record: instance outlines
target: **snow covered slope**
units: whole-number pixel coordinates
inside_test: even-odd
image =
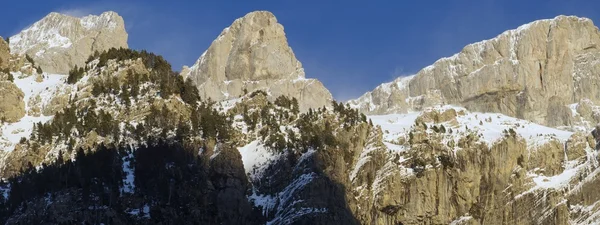
[[[42,105],[47,104],[53,96],[65,82],[67,75],[51,74],[44,74],[43,82],[37,82],[35,76],[22,77],[21,72],[13,73],[15,78],[14,83],[23,91],[25,104],[26,115],[19,121],[15,123],[4,123],[1,127],[2,135],[0,138],[0,150],[7,151],[12,151],[21,138],[29,138],[34,124],[40,122],[44,123],[50,120],[53,116],[33,115],[31,112],[30,99],[35,96],[39,96]]]
[[[427,122],[427,126],[442,125],[447,129],[451,129],[455,132],[446,134],[447,138],[455,140],[466,135],[470,132],[474,132],[481,135],[483,141],[490,145],[503,137],[506,131],[512,129],[518,134],[525,139],[529,147],[533,148],[544,144],[551,140],[556,139],[563,143],[574,133],[532,123],[528,121],[507,116],[497,113],[492,113],[470,112],[466,109],[462,107],[452,106],[441,106],[426,109],[424,112],[415,112],[403,114],[396,114],[369,116],[373,123],[380,126],[384,132],[384,141],[391,144],[397,141],[399,137],[407,136],[418,117],[428,112],[434,111],[443,112],[449,109],[454,109],[457,113],[456,119],[440,123]]]

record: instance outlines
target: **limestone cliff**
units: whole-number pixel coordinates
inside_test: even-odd
[[[224,30],[192,67],[183,69],[183,75],[192,79],[197,85],[202,97],[218,101],[238,97],[244,93],[244,89],[250,92],[257,90],[266,90],[273,99],[281,95],[286,95],[298,99],[302,110],[324,106],[332,100],[330,92],[317,79],[306,79],[302,65],[296,58],[292,50],[288,45],[283,26],[279,23],[272,13],[264,11],[256,11],[234,21],[232,25]]]
[[[92,15],[80,18],[64,15],[57,13],[51,13],[39,21],[17,34],[9,38],[10,47],[12,54],[24,55],[26,54],[33,58],[36,64],[40,66],[45,72],[63,74],[67,74],[70,69],[76,65],[82,66],[87,58],[96,51],[102,52],[113,47],[118,48],[122,47],[127,48],[127,43],[128,35],[125,30],[124,22],[123,18],[114,12],[105,12],[98,16]]]
[[[591,20],[572,16],[559,16],[555,18],[536,21],[505,32],[492,39],[468,45],[460,52],[450,57],[443,58],[418,72],[415,76],[399,79],[389,84],[385,84],[355,100],[350,101],[351,105],[368,114],[380,114],[418,110],[423,107],[440,104],[458,104],[475,111],[497,112],[551,126],[571,126],[571,114],[566,104],[577,103],[582,99],[587,99],[595,105],[600,104],[600,99],[597,94],[598,79],[594,71],[598,71],[600,52],[600,33]]]
[[[0,37],[0,70],[3,69],[8,68],[9,64],[10,56],[10,51],[9,46],[4,39],[5,38]]]
[[[15,122],[20,120],[25,114],[25,110],[24,93],[16,85],[11,82],[7,81],[0,81],[0,93],[2,93],[0,96],[0,120],[10,122]]]

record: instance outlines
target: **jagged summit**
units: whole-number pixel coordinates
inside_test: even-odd
[[[113,47],[127,47],[127,41],[128,35],[125,30],[124,19],[115,12],[105,12],[100,15],[91,15],[80,18],[53,12],[43,18],[14,36],[10,37],[10,48],[12,54],[24,55],[26,54],[32,57],[46,72],[66,74],[75,65],[82,66],[86,59],[95,51],[103,51]]]
[[[300,106],[303,110],[313,107],[319,107],[328,103],[332,98],[330,92],[316,79],[306,79],[302,65],[296,58],[287,41],[283,27],[271,12],[263,11],[255,11],[247,14],[243,17],[235,20],[232,25],[224,29],[192,67],[184,69],[183,75],[194,80],[200,91],[201,96],[215,100],[222,100],[235,98],[242,94],[244,89],[250,91],[262,89],[270,93],[273,98],[281,95],[286,95],[298,98]]]
[[[600,32],[590,19],[571,16],[559,16],[552,19],[539,20],[502,33],[495,38],[467,45],[462,51],[450,57],[439,59],[433,64],[424,68],[413,77],[405,80],[406,85],[388,88],[379,87],[355,100],[348,101],[353,106],[368,114],[381,114],[419,110],[424,107],[441,104],[454,104],[464,106],[473,111],[497,112],[551,126],[572,126],[571,110],[566,106],[587,99],[597,106],[600,102],[596,93],[598,82],[591,71],[597,66],[600,55]]]

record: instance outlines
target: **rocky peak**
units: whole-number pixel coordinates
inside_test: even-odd
[[[24,55],[26,54],[32,57],[38,65],[40,65],[45,72],[66,74],[75,65],[82,66],[87,58],[96,51],[100,52],[113,47],[117,48],[122,47],[127,48],[127,41],[128,35],[125,30],[124,22],[123,18],[114,12],[106,12],[99,15],[91,15],[80,18],[74,17],[53,12],[24,30],[10,38],[10,49],[13,54]]]
[[[559,16],[552,19],[540,20],[521,26],[513,30],[506,31],[494,38],[468,45],[460,52],[450,57],[443,58],[424,68],[407,81],[408,85],[390,89],[380,87],[349,103],[368,114],[377,114],[418,110],[424,107],[439,104],[451,104],[462,105],[474,111],[497,112],[551,126],[571,126],[571,113],[566,105],[577,102],[581,99],[588,99],[596,105],[600,103],[595,91],[600,83],[592,74],[596,67],[600,66],[600,32],[590,19],[571,16]]]
[[[184,69],[183,76],[192,78],[198,86],[202,96],[206,98],[210,97],[214,100],[223,100],[237,97],[242,94],[244,89],[250,91],[262,89],[268,91],[274,97],[285,95],[298,98],[302,109],[307,109],[311,107],[319,107],[328,103],[332,98],[330,93],[319,81],[312,79],[306,79],[302,65],[296,58],[287,41],[283,27],[271,12],[263,11],[250,12],[243,17],[235,20],[232,25],[224,29],[192,67]]]

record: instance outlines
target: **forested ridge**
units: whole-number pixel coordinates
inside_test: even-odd
[[[87,66],[72,68],[66,82],[75,86],[84,77],[93,81],[92,96],[84,99],[72,95],[65,108],[56,112],[51,122],[35,124],[31,136],[21,140],[20,144],[29,150],[21,162],[20,171],[3,182],[0,198],[0,222],[22,224],[52,223],[57,224],[71,224],[83,221],[93,224],[157,224],[167,221],[171,224],[264,224],[268,219],[264,213],[266,209],[254,205],[248,197],[252,193],[253,185],[245,172],[238,148],[256,137],[275,154],[289,154],[296,159],[311,149],[334,148],[341,144],[335,137],[334,126],[349,128],[366,122],[366,117],[350,107],[333,101],[333,111],[325,108],[311,109],[305,113],[300,113],[297,99],[279,95],[274,101],[267,101],[268,94],[260,90],[240,96],[241,101],[231,110],[222,110],[218,103],[199,97],[196,88],[190,80],[183,80],[162,57],[146,52],[120,48],[90,55]],[[129,69],[124,80],[103,73],[110,62],[116,63],[140,58],[150,73],[141,75]],[[120,120],[119,111],[96,102],[109,100],[126,108],[147,104],[149,108],[143,118],[135,121]],[[184,115],[165,105],[161,107],[144,100],[155,93],[159,99],[179,99],[191,113]],[[36,158],[47,147],[60,149],[55,160],[49,163]],[[82,147],[91,133],[103,138],[99,143]],[[236,129],[233,123],[242,123],[247,129]]]

